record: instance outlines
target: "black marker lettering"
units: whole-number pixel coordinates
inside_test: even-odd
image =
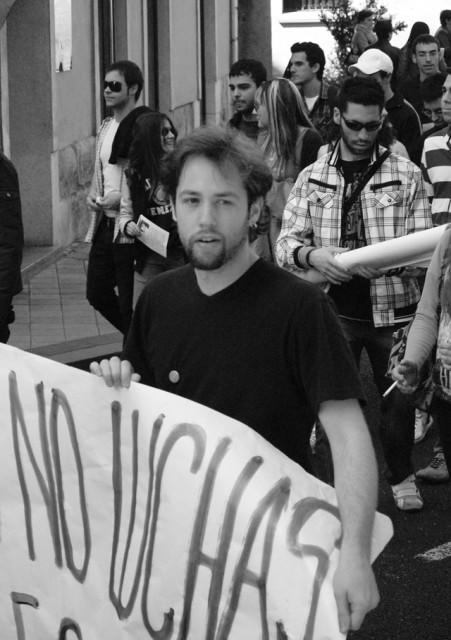
[[[192,603],[199,567],[202,564],[211,568],[215,560],[207,556],[202,552],[202,548],[215,479],[221,462],[222,461],[231,442],[230,438],[223,438],[219,443],[212,457],[206,473],[200,499],[192,534],[190,547],[189,551],[187,572],[185,580],[184,605],[182,617],[179,631],[178,640],[182,640],[188,636],[189,630]]]
[[[145,572],[142,597],[142,615],[144,624],[151,637],[160,640],[170,638],[173,632],[173,622],[174,612],[172,608],[164,614],[164,620],[160,629],[154,629],[150,622],[148,611],[148,598],[149,582],[151,575],[156,533],[160,506],[162,477],[165,466],[170,453],[177,441],[184,437],[192,438],[194,445],[194,454],[190,469],[190,473],[197,473],[202,463],[205,454],[206,442],[206,434],[203,428],[197,425],[183,423],[175,426],[165,442],[161,452],[156,472],[155,483],[155,493],[148,549],[146,556]]]
[[[121,404],[113,401],[112,406],[113,465],[114,517],[113,543],[109,587],[109,595],[120,619],[128,618],[133,609],[136,599],[141,575],[143,568],[143,559],[148,536],[154,475],[154,467],[155,449],[162,426],[164,418],[161,414],[153,424],[149,449],[148,464],[149,476],[143,529],[128,601],[123,604],[122,597],[126,570],[135,526],[138,478],[138,434],[139,412],[136,410],[132,412],[132,459],[131,463],[132,475],[132,494],[127,536],[122,563],[119,586],[116,594],[115,587],[116,564],[122,515],[122,504],[123,478],[121,448]]]
[[[73,632],[76,636],[78,640],[83,640],[82,634],[79,626],[76,622],[69,618],[64,618],[61,622],[59,631],[58,636],[58,640],[66,640],[66,636],[68,631]]]
[[[29,556],[32,561],[36,559],[33,530],[32,511],[29,494],[19,441],[19,429],[39,486],[46,509],[55,557],[55,562],[58,567],[62,567],[62,551],[59,531],[55,483],[52,470],[50,451],[46,427],[45,402],[42,382],[35,387],[37,399],[40,441],[44,466],[44,472],[40,471],[30,440],[22,406],[18,391],[17,378],[15,372],[11,371],[9,375],[9,388],[12,432],[14,451],[18,476],[23,500],[25,524]]]
[[[248,462],[235,483],[228,500],[221,529],[221,533],[218,548],[217,558],[213,565],[212,578],[208,598],[208,614],[206,634],[206,638],[214,638],[216,630],[220,600],[222,591],[225,568],[228,556],[235,523],[237,514],[237,509],[243,494],[250,481],[263,462],[263,458],[255,456]]]
[[[282,478],[260,502],[251,518],[249,529],[245,539],[242,552],[234,572],[229,602],[221,620],[216,638],[222,640],[228,639],[237,610],[241,591],[243,584],[248,584],[258,589],[260,608],[261,640],[269,640],[269,632],[267,614],[267,581],[275,532],[280,516],[288,501],[290,492],[290,479]],[[267,527],[264,538],[260,576],[247,568],[251,552],[258,530],[267,511],[270,511]]]
[[[328,512],[340,520],[339,512],[338,508],[321,499],[309,497],[299,501],[294,505],[292,518],[287,533],[287,546],[292,554],[299,557],[310,556],[316,557],[318,563],[314,581],[311,604],[308,618],[305,629],[303,640],[313,640],[316,615],[321,588],[328,571],[330,562],[329,556],[326,551],[319,547],[314,545],[298,544],[297,539],[300,532],[308,519],[315,513],[320,510]],[[335,542],[335,546],[339,547],[341,541],[341,537]]]
[[[17,640],[26,640],[26,638],[24,626],[22,613],[20,605],[27,605],[32,607],[36,609],[39,607],[39,602],[33,595],[17,592],[11,592],[11,596],[13,607],[13,611],[17,634]]]
[[[57,389],[53,389],[50,413],[50,434],[54,461],[59,511],[67,567],[78,582],[84,582],[88,568],[91,549],[91,539],[86,497],[83,468],[75,425],[72,412],[66,396],[63,392]],[[72,542],[66,516],[63,481],[58,436],[58,417],[60,408],[63,410],[73,453],[78,481],[78,489],[80,504],[81,522],[83,530],[84,548],[84,559],[80,568],[75,567]]]

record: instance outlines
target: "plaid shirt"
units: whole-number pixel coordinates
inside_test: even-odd
[[[322,157],[301,172],[288,198],[283,216],[282,227],[276,249],[277,259],[280,265],[302,277],[303,270],[295,264],[294,253],[300,247],[314,246],[318,247],[341,246],[342,206],[345,190],[344,177],[339,169],[340,155],[338,143],[332,152]],[[410,161],[394,154],[390,154],[362,190],[360,195],[365,235],[368,246],[432,227],[431,211],[420,169]],[[395,309],[402,309],[418,302],[421,293],[415,278],[402,278],[395,276],[385,276],[370,280],[370,295],[375,326],[389,326],[395,323]],[[380,147],[375,149],[371,161],[372,163],[384,149]]]

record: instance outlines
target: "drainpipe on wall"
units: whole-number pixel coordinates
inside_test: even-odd
[[[238,6],[239,0],[230,0],[230,7],[231,43],[230,52],[231,56],[230,65],[237,60],[239,56],[238,28]]]

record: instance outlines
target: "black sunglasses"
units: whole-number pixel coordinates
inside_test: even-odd
[[[364,128],[367,132],[371,132],[375,131],[382,125],[382,121],[365,123],[347,120],[342,114],[341,117],[345,123],[348,128],[353,131],[360,131]]]
[[[104,90],[108,88],[113,92],[117,93],[121,91],[122,89],[122,83],[118,81],[104,81]]]

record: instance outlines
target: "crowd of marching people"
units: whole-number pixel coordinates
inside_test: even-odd
[[[91,242],[87,278],[88,302],[124,334],[124,357],[92,364],[92,371],[111,385],[137,380],[197,400],[250,425],[297,462],[336,485],[340,507],[351,532],[342,547],[343,568],[337,583],[350,607],[340,611],[343,630],[358,627],[364,614],[377,603],[377,592],[370,566],[361,567],[361,556],[368,556],[369,534],[377,498],[376,466],[361,407],[364,398],[357,369],[365,349],[381,399],[380,438],[395,506],[402,511],[421,510],[423,503],[419,482],[448,482],[451,455],[451,230],[445,231],[427,270],[410,265],[389,271],[362,264],[347,268],[336,256],[451,222],[451,10],[441,11],[439,28],[433,36],[427,23],[416,22],[401,50],[389,43],[394,29],[389,19],[375,21],[370,9],[358,14],[345,78],[337,85],[324,80],[326,61],[323,50],[314,42],[293,43],[284,77],[270,78],[260,61],[241,58],[230,67],[229,84],[233,116],[223,128],[202,128],[178,140],[178,133],[169,115],[136,105],[143,87],[143,75],[135,63],[125,60],[115,62],[106,70],[103,99],[112,112],[98,131],[94,174],[87,202],[93,218],[86,238]],[[428,466],[413,469],[413,444],[422,441],[434,423],[437,433]]]

